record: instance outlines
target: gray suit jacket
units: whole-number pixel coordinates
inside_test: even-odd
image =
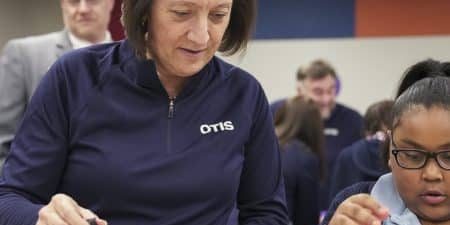
[[[9,149],[12,140],[24,113],[26,106],[38,84],[49,68],[62,54],[72,49],[69,39],[67,31],[53,32],[55,33],[10,40],[4,47],[0,60],[0,167],[2,161]]]

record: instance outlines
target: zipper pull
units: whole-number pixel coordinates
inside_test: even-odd
[[[169,120],[171,118],[173,118],[174,114],[174,104],[175,98],[169,98],[169,107],[168,116]]]

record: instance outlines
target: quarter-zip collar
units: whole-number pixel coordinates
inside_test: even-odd
[[[158,93],[168,95],[162,84],[158,76],[155,63],[153,60],[139,59],[136,56],[133,49],[127,39],[121,43],[120,47],[124,53],[119,57],[122,71],[133,76],[137,85]],[[197,89],[201,90],[207,87],[209,82],[211,82],[213,78],[214,64],[215,58],[213,58],[207,65],[196,74],[190,77],[187,81],[185,85],[177,97],[177,101],[182,97],[186,97],[194,93]]]

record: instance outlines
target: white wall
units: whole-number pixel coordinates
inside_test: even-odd
[[[46,33],[62,29],[63,27],[59,0],[40,0],[36,1],[30,0],[0,0],[0,50],[9,39],[14,38]]]
[[[231,62],[240,66],[252,73],[260,80],[267,93],[269,100],[273,100],[294,94],[295,73],[299,65],[303,65],[317,58],[324,58],[334,65],[342,80],[343,88],[339,97],[340,101],[352,106],[363,113],[368,105],[375,101],[392,96],[395,88],[402,73],[408,66],[420,60],[430,57],[442,60],[450,60],[450,36],[435,37],[386,38],[358,39],[316,39],[252,41],[246,54],[240,57],[226,58]],[[59,0],[41,0],[37,1],[23,0],[0,0],[0,48],[11,38],[45,33],[62,29],[62,23]]]
[[[368,105],[376,101],[393,96],[400,77],[407,67],[422,59],[431,58],[450,61],[450,36],[434,37],[384,38],[337,39],[285,40],[255,41],[251,42],[245,56],[226,58],[230,62],[243,68],[255,75],[262,84],[270,101],[295,94],[295,74],[298,67],[318,58],[324,58],[334,66],[342,81],[342,87],[339,100],[363,113]]]

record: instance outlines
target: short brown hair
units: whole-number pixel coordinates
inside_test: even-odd
[[[305,69],[303,67],[299,67],[297,71],[296,76],[297,80],[300,81],[304,80],[306,78]]]
[[[218,50],[226,55],[231,55],[241,50],[245,50],[249,39],[253,30],[256,16],[256,0],[234,0],[233,3],[229,24],[224,35],[220,46]],[[148,47],[145,36],[147,32],[148,19],[151,14],[152,0],[124,0],[122,4],[122,23],[124,27],[125,33],[131,45],[135,50],[138,57],[145,57]]]
[[[313,61],[305,68],[299,68],[297,72],[297,79],[298,81],[302,81],[306,79],[307,78],[316,79],[320,79],[330,75],[334,78],[336,79],[337,77],[336,73],[334,69],[330,64],[325,61],[321,59],[318,59]]]
[[[364,124],[365,130],[367,134],[372,135],[379,131],[383,131],[382,128],[388,129],[390,127],[392,114],[392,108],[394,104],[394,100],[383,100],[378,102],[377,102],[369,106],[364,116]]]

